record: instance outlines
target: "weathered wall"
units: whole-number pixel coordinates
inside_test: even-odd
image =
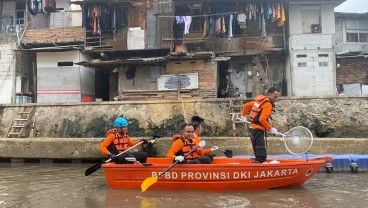
[[[1,45],[0,62],[0,103],[11,103],[12,99],[14,100],[15,90],[15,82],[14,82],[16,74],[15,70],[16,58],[15,52],[12,50],[16,49],[16,40],[17,36],[14,34],[2,34],[0,38]]]
[[[68,27],[70,28],[42,29],[27,29],[24,42],[29,43],[46,43],[59,42],[57,43],[64,42],[69,42],[84,41],[85,39],[85,28],[83,27]]]
[[[233,136],[228,99],[184,99],[182,103],[178,100],[132,101],[68,104],[24,104],[28,106],[35,105],[34,132],[36,137],[75,138],[105,137],[105,132],[113,126],[113,122],[116,117],[123,114],[130,122],[129,130],[132,136],[149,136],[156,134],[169,137],[176,133],[181,131],[181,125],[193,115],[201,115],[205,120],[203,136]],[[283,97],[278,100],[272,122],[274,126],[283,132],[295,126],[301,125],[310,129],[314,134],[316,130],[330,131],[329,137],[357,137],[366,138],[368,123],[368,101],[367,97],[348,97],[343,96],[339,97],[316,98],[318,97],[294,98]],[[10,123],[21,110],[22,106],[4,105],[0,109],[0,136],[5,137],[6,130]],[[246,128],[239,124],[237,130],[237,135],[247,135]]]
[[[194,97],[200,96],[206,98],[217,98],[217,62],[213,61],[205,60],[197,60],[193,61],[185,61],[167,62],[165,66],[160,66],[160,75],[176,75],[188,73],[198,73],[198,89],[194,89],[186,92],[187,95]],[[132,67],[122,67],[119,71],[119,94],[123,93],[149,91],[156,94],[166,98],[177,98],[177,90],[167,91],[157,91],[157,81],[153,81],[151,77],[150,70],[151,66],[140,66],[136,67],[135,78],[133,79],[128,79],[126,76],[126,72]],[[110,91],[116,91],[111,86]]]
[[[340,66],[336,71],[336,76],[337,84],[348,84],[355,83],[368,84],[368,67],[367,69],[368,60],[364,58],[352,58],[348,59],[341,59],[337,60],[338,64],[340,64]]]

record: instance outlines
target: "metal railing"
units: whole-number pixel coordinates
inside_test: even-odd
[[[0,20],[0,32],[1,34],[8,33],[15,33],[23,29],[24,25],[24,18],[15,19],[9,18],[4,18]]]

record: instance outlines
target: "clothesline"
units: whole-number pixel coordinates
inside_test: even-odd
[[[211,14],[201,15],[178,15],[174,16],[168,15],[157,15],[157,17],[167,17],[174,18],[178,16],[184,16],[199,17],[214,16],[225,15],[230,14],[234,14],[245,13],[243,12],[228,12],[226,13]]]

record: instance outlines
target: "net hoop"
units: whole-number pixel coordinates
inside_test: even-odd
[[[283,139],[284,137],[285,146],[286,148],[291,154],[298,155],[306,153],[311,147],[313,143],[313,136],[311,132],[308,128],[301,126],[298,126],[294,127],[284,134]]]

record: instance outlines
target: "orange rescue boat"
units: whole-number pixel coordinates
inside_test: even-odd
[[[251,162],[250,158],[214,158],[212,164],[178,164],[159,178],[157,182],[150,187],[150,189],[176,189],[215,190],[257,190],[286,187],[297,186],[301,185],[315,174],[327,163],[334,160],[330,157],[320,157],[307,160],[301,159],[275,159],[280,163],[269,163],[274,159],[268,159],[266,163],[259,164]],[[141,188],[141,184],[146,178],[156,176],[170,166],[173,162],[166,158],[148,158],[147,163],[153,165],[131,164],[122,164],[108,163],[102,165],[109,188]]]

